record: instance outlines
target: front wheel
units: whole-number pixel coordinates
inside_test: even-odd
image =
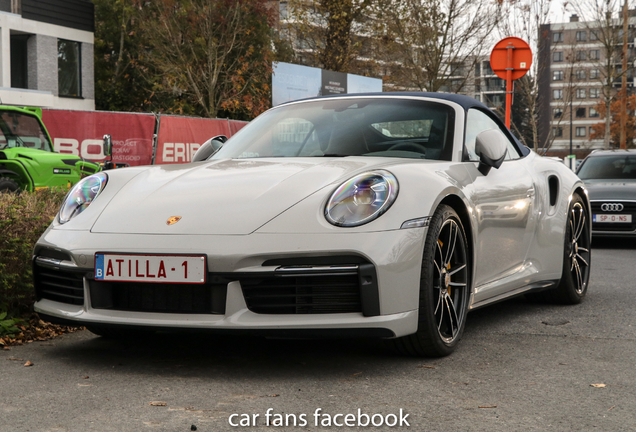
[[[0,177],[0,193],[5,192],[17,192],[21,189],[20,188],[17,182],[14,180],[10,178],[6,177]]]
[[[562,275],[559,285],[555,288],[537,294],[540,300],[563,304],[579,304],[586,294],[590,277],[591,251],[590,217],[581,197],[575,194],[570,204],[566,225],[565,233]]]
[[[414,356],[433,357],[446,356],[453,352],[462,336],[465,325],[470,294],[470,263],[468,257],[468,244],[463,226],[456,212],[448,205],[441,205],[432,216],[425,243],[421,271],[418,329],[416,333],[393,340],[394,347],[401,353]]]

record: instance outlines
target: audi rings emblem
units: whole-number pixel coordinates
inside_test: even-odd
[[[601,207],[602,211],[607,212],[614,211],[619,212],[623,210],[624,208],[623,204],[619,203],[605,203],[601,205]]]

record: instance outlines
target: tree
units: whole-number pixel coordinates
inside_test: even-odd
[[[354,40],[356,31],[364,32],[364,22],[373,0],[289,0],[290,17],[289,21],[290,31],[295,32],[295,37],[305,47],[304,58],[305,63],[338,72],[351,72],[352,62],[357,57],[357,47]]]
[[[489,0],[377,0],[374,12],[376,38],[385,42],[381,60],[392,65],[390,80],[400,88],[414,88],[424,91],[439,91],[446,87],[459,92],[470,75],[466,72],[474,68],[493,30],[501,14],[501,2],[493,2]]]
[[[143,60],[143,48],[146,44],[137,28],[136,10],[133,6],[133,0],[94,0],[95,8],[95,79],[96,107],[100,110],[123,111],[145,111],[153,109],[152,103],[153,97],[149,80],[154,74],[150,73],[145,65],[140,62],[140,56]]]
[[[625,97],[625,93],[621,91],[611,104],[611,109],[609,117],[607,114],[606,108],[604,103],[600,103],[595,107],[600,116],[610,120],[610,143],[613,148],[618,148],[620,143],[621,124],[620,123],[622,107],[622,102]],[[627,148],[634,148],[634,139],[636,136],[636,95],[629,95],[627,98],[627,121],[626,136]],[[606,134],[606,122],[604,121],[592,126],[594,131],[591,135],[591,139],[596,139],[603,138]]]
[[[151,50],[146,60],[147,64],[161,75],[163,89],[169,88],[185,102],[191,104],[196,112],[207,117],[217,117],[221,112],[237,117],[252,118],[269,107],[271,63],[271,33],[270,29],[271,13],[264,0],[158,0],[151,2],[135,0],[139,11],[139,25],[148,41]]]

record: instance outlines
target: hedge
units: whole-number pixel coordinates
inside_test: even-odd
[[[58,211],[66,192],[62,191],[41,190],[36,192],[23,192],[18,194],[8,193],[0,193],[0,312],[9,311],[9,316],[27,311],[31,308],[34,298],[34,293],[32,281],[32,252],[36,242],[52,221]]]

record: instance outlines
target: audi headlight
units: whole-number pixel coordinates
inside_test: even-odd
[[[344,227],[353,227],[365,224],[375,219],[387,211],[396,199],[398,192],[398,183],[395,177],[389,171],[377,170],[358,175],[350,179],[338,187],[328,200],[325,210],[325,217],[333,225]]]
[[[105,187],[108,177],[106,173],[98,173],[85,178],[74,185],[67,195],[60,209],[59,216],[59,222],[63,224],[69,221],[87,208],[92,203]]]

